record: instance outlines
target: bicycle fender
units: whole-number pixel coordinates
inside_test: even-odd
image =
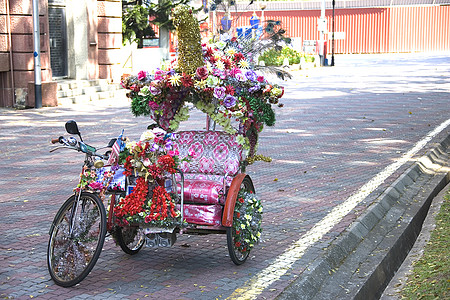
[[[231,227],[233,222],[234,211],[235,205],[242,181],[245,179],[243,178],[248,178],[250,181],[252,185],[252,190],[253,188],[253,184],[250,177],[244,173],[240,173],[233,179],[227,194],[224,210],[223,209],[222,225],[225,227]]]

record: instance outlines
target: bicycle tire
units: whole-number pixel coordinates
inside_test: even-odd
[[[95,194],[82,191],[80,199],[77,203],[74,195],[70,196],[59,210],[52,224],[47,252],[47,263],[49,272],[51,277],[56,284],[63,287],[70,287],[75,285],[82,281],[90,272],[99,258],[104,243],[106,232],[106,212],[103,204],[99,197]],[[70,234],[70,221],[72,212],[75,208],[76,213],[74,223],[74,228],[72,234]]]

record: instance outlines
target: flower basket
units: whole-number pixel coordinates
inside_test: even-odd
[[[171,189],[166,189],[166,182],[170,181],[179,164],[177,152],[172,150],[171,134],[159,128],[145,131],[141,136],[140,141],[134,142],[127,140],[125,149],[119,155],[121,164],[122,162],[125,169],[124,174],[129,178],[127,195],[119,201],[114,209],[114,215],[119,226],[138,225],[144,228],[154,227],[165,228],[174,228],[181,225],[180,213],[176,208],[176,203],[178,199],[177,193],[171,194]]]

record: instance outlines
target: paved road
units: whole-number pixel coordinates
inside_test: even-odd
[[[288,263],[277,259],[338,205],[344,202],[387,166],[398,160],[427,134],[450,118],[450,58],[439,54],[395,54],[391,55],[362,55],[336,56],[336,67],[296,72],[294,80],[285,82],[284,108],[278,110],[276,126],[265,130],[261,137],[259,152],[274,158],[272,163],[259,162],[248,169],[264,205],[263,240],[251,253],[251,257],[244,265],[237,267],[229,260],[225,235],[179,236],[174,248],[145,249],[135,256],[128,256],[108,238],[98,262],[89,276],[78,286],[66,289],[56,286],[49,277],[46,264],[47,233],[53,217],[76,183],[83,156],[73,152],[48,153],[51,138],[64,134],[64,122],[70,119],[77,120],[85,141],[100,147],[125,128],[125,134],[136,140],[149,123],[145,118],[134,118],[129,111],[127,99],[114,99],[90,105],[22,110],[0,110],[0,145],[3,158],[0,163],[0,294],[1,298],[84,299],[227,299],[244,298],[273,299],[308,267],[308,263],[322,254],[324,249],[368,207],[376,196],[380,194],[413,163],[412,159],[403,164],[368,196],[340,220],[324,235],[315,237],[309,251]],[[443,127],[414,157],[421,156],[429,150],[433,142],[439,142],[450,134],[450,127]],[[262,283],[262,288],[242,294],[257,279]],[[285,270],[277,275],[266,276],[270,270]],[[198,128],[203,125],[199,117],[191,126]]]

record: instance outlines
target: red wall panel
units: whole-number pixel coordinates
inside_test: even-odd
[[[398,52],[429,51],[450,51],[450,6],[416,6],[410,7],[400,6],[396,7],[341,9],[335,9],[335,32],[345,32],[345,40],[335,40],[335,53],[375,53]],[[303,40],[318,40],[317,21],[320,16],[320,10],[291,10],[287,11],[264,11],[264,19],[279,20],[287,31],[287,36],[299,38]],[[233,27],[249,26],[249,20],[253,12],[236,13],[232,11],[231,15],[234,20]],[[328,9],[326,13],[328,24],[328,52],[331,53],[332,10]],[[261,11],[255,11],[256,15],[261,19]],[[221,18],[223,14],[218,13],[217,20]]]

